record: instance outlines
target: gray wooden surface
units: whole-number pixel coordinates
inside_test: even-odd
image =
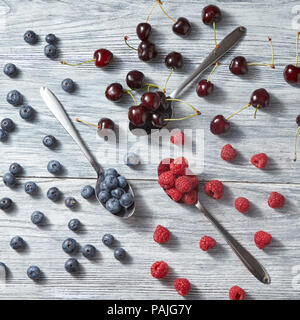
[[[122,134],[126,134],[127,110],[132,103],[128,97],[116,105],[107,101],[104,95],[105,87],[112,82],[125,83],[126,72],[138,68],[154,83],[163,84],[168,74],[163,62],[164,56],[173,49],[184,54],[185,67],[173,75],[168,86],[169,91],[173,90],[211,50],[213,45],[213,31],[201,23],[201,10],[208,1],[165,1],[164,5],[172,17],[186,16],[193,24],[193,30],[189,38],[183,40],[172,33],[170,21],[157,8],[150,21],[154,28],[152,39],[158,47],[159,55],[154,62],[146,64],[138,60],[135,53],[123,45],[123,37],[126,33],[134,46],[138,44],[135,35],[136,24],[144,20],[153,1],[76,1],[33,1],[1,0],[0,5],[0,66],[13,61],[21,71],[17,78],[11,79],[2,74],[0,78],[0,118],[11,117],[17,126],[6,143],[1,143],[0,176],[4,174],[13,161],[19,162],[25,170],[17,188],[10,190],[0,183],[0,197],[9,196],[15,201],[15,208],[7,213],[0,212],[0,258],[10,269],[6,285],[0,287],[0,298],[33,299],[182,299],[171,286],[176,277],[187,277],[192,283],[190,299],[227,299],[229,288],[236,284],[244,288],[249,299],[300,299],[300,286],[297,275],[300,271],[299,258],[299,164],[292,161],[294,136],[296,128],[295,117],[300,113],[298,102],[299,89],[285,84],[282,75],[284,65],[295,62],[295,45],[296,31],[292,27],[292,9],[299,1],[261,1],[217,1],[225,15],[217,30],[219,40],[239,24],[248,28],[246,39],[221,61],[225,63],[217,69],[212,78],[216,88],[213,96],[203,100],[197,97],[193,85],[186,91],[183,97],[202,111],[202,116],[180,123],[181,128],[204,129],[204,172],[198,176],[201,180],[220,179],[225,183],[225,196],[217,202],[203,194],[201,185],[200,196],[206,206],[226,228],[250,250],[268,270],[272,279],[271,285],[260,284],[241,264],[222,238],[205,219],[195,210],[175,204],[165,196],[156,181],[156,163],[144,164],[137,170],[131,170],[115,159],[114,144],[105,144],[91,127],[75,124],[82,136],[99,161],[105,166],[114,166],[131,180],[136,192],[137,204],[136,216],[128,221],[121,221],[105,212],[95,201],[86,201],[79,196],[82,185],[95,183],[95,174],[71,139],[48,111],[39,95],[39,86],[46,85],[56,93],[73,119],[77,117],[96,122],[102,117],[108,116],[118,123]],[[209,131],[209,122],[219,112],[227,116],[248,103],[251,92],[261,86],[271,93],[272,105],[253,119],[253,109],[246,111],[233,119],[232,131],[221,137],[213,136]],[[71,235],[82,245],[92,242],[98,249],[98,258],[91,263],[77,253],[82,268],[80,275],[73,277],[66,273],[63,266],[67,256],[61,249],[61,242]],[[232,76],[228,69],[228,64],[234,55],[244,55],[252,62],[270,62],[269,35],[274,41],[276,70],[254,66],[244,78]],[[89,64],[75,68],[60,65],[59,60],[79,61],[91,59],[94,50],[103,47],[114,52],[115,60],[106,70],[100,70]],[[37,111],[36,121],[26,122],[19,117],[17,108],[8,105],[5,98],[8,91],[17,88]],[[101,245],[101,236],[107,232],[112,232],[131,257],[124,265],[113,259],[113,251]],[[66,208],[62,202],[55,204],[47,200],[46,193],[50,186],[58,186],[65,195],[75,196],[80,202],[79,209],[73,212]],[[54,62],[43,56],[44,36],[51,32],[59,37],[60,57]],[[169,263],[171,270],[166,280],[157,281],[149,275],[149,268],[154,261],[162,259]],[[157,224],[161,224],[172,230],[172,237],[167,245],[160,246],[153,242],[152,235]],[[273,243],[264,251],[257,249],[253,241],[253,234],[259,230],[269,231],[274,237]],[[271,210],[266,203],[271,190],[281,192],[287,197],[287,205],[279,211]],[[219,156],[220,148],[230,142],[240,153],[234,164],[225,163]],[[271,158],[268,167],[261,172],[249,163],[251,155],[264,151]],[[253,205],[248,215],[239,214],[232,205],[237,196],[247,196]],[[51,177],[45,168],[49,159],[58,159],[65,167],[64,173],[58,178]],[[199,239],[206,234],[215,237],[219,245],[209,253],[199,250]],[[39,265],[44,273],[42,282],[34,283],[25,276],[27,267],[33,264]],[[9,240],[16,235],[22,236],[27,243],[27,249],[21,254],[9,248]],[[37,227],[30,222],[30,214],[35,210],[43,211],[47,217],[47,226]],[[24,193],[22,185],[27,180],[36,180],[40,190],[38,196],[30,197]],[[78,84],[78,90],[71,95],[61,91],[60,82],[69,76]],[[41,141],[45,134],[54,134],[59,141],[59,147],[52,151],[45,148]],[[23,42],[23,34],[28,28],[40,35],[40,42],[33,47]],[[85,226],[77,235],[68,230],[67,222],[74,217],[79,218]],[[183,117],[189,110],[183,105],[177,104],[176,114]],[[126,151],[126,145],[117,145],[121,159]],[[144,154],[148,144],[144,140],[139,154]]]

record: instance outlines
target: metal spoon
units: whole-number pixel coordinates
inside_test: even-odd
[[[100,191],[100,184],[104,179],[104,172],[102,167],[98,163],[87,148],[78,133],[58,98],[46,87],[41,87],[40,93],[45,103],[56,118],[61,124],[68,133],[78,145],[83,153],[90,163],[94,169],[97,174],[97,180],[95,189],[96,197],[102,206],[108,211],[103,203],[99,200],[98,195]],[[123,218],[128,218],[134,214],[135,210],[135,204],[133,203],[130,207],[124,208],[118,213],[113,215]],[[134,196],[133,190],[128,182],[128,191]]]

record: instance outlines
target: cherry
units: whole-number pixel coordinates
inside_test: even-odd
[[[157,53],[155,46],[156,45],[148,41],[143,41],[139,44],[138,51],[138,55],[139,59],[143,61],[147,61],[151,60],[156,57]]]
[[[248,71],[248,67],[247,60],[242,56],[236,56],[231,62],[229,68],[232,73],[236,75],[242,75],[247,73]]]
[[[130,122],[134,125],[138,127],[145,125],[147,121],[148,117],[148,112],[147,108],[142,105],[138,105],[140,106],[133,106],[129,108],[128,117]]]
[[[99,122],[98,123],[98,133],[102,136],[106,136],[110,130],[114,131],[115,125],[113,121],[111,119],[107,118],[101,118]]]
[[[100,68],[102,68],[106,66],[112,61],[113,57],[113,55],[109,50],[105,49],[99,49],[94,52],[95,65]]]
[[[106,89],[105,94],[108,100],[113,101],[117,101],[121,99],[124,93],[124,91],[122,85],[118,83],[111,83]]]
[[[298,115],[296,119],[296,122],[299,127],[300,125],[300,115]]]
[[[140,89],[143,85],[144,75],[143,73],[137,70],[133,70],[129,72],[126,77],[126,82],[128,86],[129,87],[134,90],[136,89]]]
[[[190,33],[191,29],[191,25],[188,19],[184,18],[185,17],[181,17],[173,24],[173,28],[172,29],[175,34],[182,36],[186,36]]]
[[[136,32],[139,39],[143,41],[148,39],[150,35],[152,29],[150,24],[148,23],[141,23],[137,25]]]
[[[165,99],[167,99],[165,95],[162,91],[159,91],[155,92],[159,95],[160,99],[160,104],[159,108],[163,109],[161,110],[166,110],[169,106],[168,101]]]
[[[296,82],[300,81],[300,68],[294,65],[287,65],[284,70],[283,75],[284,73],[284,78],[287,83],[291,84],[298,83]]]
[[[204,97],[210,95],[213,90],[214,86],[210,81],[206,80],[201,80],[198,84],[196,88],[197,95],[200,97]]]
[[[256,108],[261,107],[263,108],[269,105],[270,97],[269,93],[264,89],[262,88],[254,91],[251,96],[250,103],[252,106]]]
[[[155,128],[159,128],[159,129],[167,125],[167,121],[164,121],[165,117],[166,117],[165,114],[158,112],[156,112],[152,114],[151,120],[152,124]]]
[[[298,160],[297,159],[297,140],[300,130],[300,115],[298,115],[296,119],[296,122],[298,126],[298,128],[296,132],[294,144],[294,161]]]
[[[210,129],[213,134],[218,135],[223,133],[229,130],[230,126],[230,123],[225,119],[223,115],[216,115],[218,116],[214,117],[210,124]]]
[[[222,17],[221,11],[218,6],[213,5],[209,5],[204,8],[202,12],[202,20],[204,24],[208,25],[213,23],[214,22],[216,23],[220,21]]]
[[[183,59],[181,54],[175,51],[168,54],[165,59],[165,64],[167,67],[168,68],[180,69],[183,65]]]
[[[157,110],[160,105],[161,99],[159,94],[156,93],[158,92],[148,92],[144,93],[141,99],[142,105],[148,109],[149,109],[152,111],[153,111]]]

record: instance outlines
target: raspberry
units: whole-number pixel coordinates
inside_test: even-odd
[[[198,192],[195,190],[191,190],[190,192],[186,193],[183,194],[182,199],[182,200],[185,204],[192,205],[196,204],[198,200]]]
[[[168,189],[174,187],[175,183],[175,179],[176,179],[174,174],[170,171],[167,171],[160,174],[158,181],[161,187],[165,189]]]
[[[272,238],[271,234],[268,233],[263,231],[257,231],[254,236],[254,240],[256,245],[259,249],[263,249],[267,246],[272,242]]]
[[[243,289],[236,285],[237,286],[233,286],[229,291],[229,296],[230,300],[244,300],[245,296],[245,291]]]
[[[250,207],[250,203],[248,199],[243,197],[240,197],[235,200],[235,207],[239,212],[243,213],[247,213],[249,211]]]
[[[151,267],[151,274],[154,278],[158,279],[162,279],[163,278],[167,275],[168,271],[168,264],[166,262],[162,261],[158,261],[154,263],[153,263]]]
[[[180,201],[180,200],[182,197],[182,193],[178,190],[176,188],[173,188],[166,190],[166,193],[170,196],[172,200],[176,202]]]
[[[221,158],[224,160],[229,162],[235,159],[238,153],[237,152],[230,144],[224,145],[221,151]]]
[[[179,295],[184,296],[188,294],[190,290],[190,283],[188,279],[184,278],[179,278],[174,281],[174,286]]]
[[[154,241],[160,244],[162,244],[168,241],[170,237],[170,231],[166,228],[160,225],[158,225],[155,230],[153,236]]]
[[[201,249],[204,251],[206,251],[216,246],[216,240],[209,236],[203,236],[201,239],[199,244]]]
[[[271,192],[268,200],[268,204],[270,207],[274,209],[278,209],[282,207],[285,203],[285,198],[282,194],[275,192]]]
[[[204,189],[206,194],[214,199],[219,199],[223,196],[224,190],[222,182],[221,182],[218,180],[212,180],[208,182],[205,185]]]
[[[188,176],[181,176],[177,178],[175,184],[176,189],[183,193],[186,193],[192,190],[192,184]]]
[[[181,131],[177,132],[175,132],[171,137],[170,139],[171,143],[172,143],[176,145],[184,145],[184,133]]]
[[[184,175],[185,173],[187,167],[188,169],[188,164],[187,160],[183,157],[177,157],[170,165],[170,169],[174,174],[179,175]]]
[[[174,161],[174,159],[170,158],[165,158],[167,159],[163,159],[160,163],[158,167],[158,175],[159,177],[161,173],[168,171],[170,171],[170,163]]]
[[[264,153],[260,153],[262,154],[257,154],[252,157],[251,159],[251,163],[256,167],[260,169],[264,169],[266,167],[268,160],[268,159],[267,155]]]
[[[192,188],[198,187],[199,179],[198,181],[198,176],[193,174],[193,173],[190,169],[186,169],[186,175],[189,177],[192,184]]]

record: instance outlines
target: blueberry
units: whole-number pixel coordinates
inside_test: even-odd
[[[50,160],[47,166],[47,171],[48,169],[49,173],[56,174],[60,173],[62,169],[62,167],[59,161],[55,160],[51,160],[51,162]]]
[[[103,244],[109,247],[111,247],[113,245],[114,241],[114,239],[113,235],[109,234],[105,234],[102,238],[102,240]]]
[[[77,202],[75,198],[71,197],[67,197],[66,199],[65,197],[65,203],[66,207],[71,208],[71,209],[76,207],[78,203]]]
[[[52,44],[49,44],[44,47],[44,52],[45,56],[51,59],[55,59],[57,56],[57,50],[56,46]]]
[[[110,198],[106,203],[106,209],[110,211],[111,213],[116,214],[120,212],[121,210],[121,206],[119,200],[115,198]]]
[[[38,39],[38,37],[35,33],[34,31],[29,30],[25,32],[24,37],[25,42],[26,42],[32,45],[33,44],[37,43]]]
[[[21,237],[17,236],[16,236],[11,239],[10,244],[11,248],[15,249],[16,250],[21,249],[25,246],[25,242],[24,241]]]
[[[118,187],[118,188],[112,190],[111,192],[111,196],[117,199],[120,199],[125,192],[122,188]]]
[[[130,153],[125,154],[124,161],[127,166],[138,166],[136,165],[140,164],[140,159],[138,155],[132,152],[128,152]]]
[[[26,182],[24,185],[24,189],[27,194],[32,195],[36,193],[38,189],[38,188],[35,182],[29,181],[30,182]]]
[[[17,106],[22,104],[23,100],[23,98],[20,92],[16,90],[11,90],[7,95],[6,99],[8,103],[14,105],[12,106]]]
[[[100,191],[105,191],[110,192],[110,188],[108,188],[108,187],[104,181],[100,183]]]
[[[3,176],[3,181],[6,186],[11,187],[15,186],[16,184],[16,180],[15,176],[10,173],[5,173]]]
[[[123,194],[120,200],[121,207],[122,206],[126,208],[129,207],[133,204],[134,200],[132,194],[130,193],[127,193]]]
[[[78,271],[79,267],[79,263],[76,258],[72,258],[68,259],[65,263],[65,270],[70,273],[74,273],[74,272]]]
[[[77,248],[77,244],[76,240],[75,240],[71,238],[67,238],[67,239],[63,241],[62,246],[62,248],[64,251],[65,252],[69,254],[69,253],[73,253]]]
[[[60,198],[61,193],[60,192],[58,188],[54,187],[53,187],[48,190],[47,195],[48,199],[49,199],[55,202],[59,200]]]
[[[57,41],[57,37],[53,34],[48,34],[47,36],[46,34],[45,41],[50,44],[55,44]]]
[[[81,191],[81,195],[84,199],[88,199],[94,196],[95,195],[95,191],[93,187],[89,185],[87,185],[83,187]]]
[[[111,196],[109,192],[105,191],[101,191],[98,195],[99,202],[100,200],[102,203],[106,203]]]
[[[119,187],[123,188],[124,189],[128,184],[126,178],[124,176],[120,176],[116,179],[118,179]]]
[[[10,77],[12,77],[16,76],[17,72],[17,69],[15,65],[11,63],[7,63],[4,67],[3,70],[4,74]]]
[[[9,132],[13,131],[13,130],[15,127],[14,123],[11,119],[7,118],[6,118],[2,120],[1,123],[1,127],[4,131]]]
[[[31,216],[31,219],[32,223],[38,225],[42,223],[44,219],[44,214],[42,212],[38,211],[34,211]]]
[[[19,111],[20,117],[25,120],[32,120],[34,116],[35,111],[31,106],[27,105],[26,106],[22,106]]]
[[[108,176],[112,176],[117,177],[118,175],[118,174],[117,170],[113,168],[110,168],[104,171],[104,175],[105,177]]]
[[[114,189],[118,187],[118,181],[116,177],[111,175],[107,175],[109,176],[106,176],[104,181],[106,186],[110,190]]]
[[[68,78],[67,78],[62,81],[61,86],[63,90],[69,93],[73,92],[75,89],[75,84],[72,79]]]
[[[125,259],[126,257],[126,251],[122,248],[116,248],[114,252],[114,256],[117,260],[121,261]]]
[[[12,205],[12,200],[9,198],[4,198],[0,199],[0,209],[5,210],[9,209]]]
[[[92,245],[86,244],[88,245],[86,245],[82,248],[82,252],[83,256],[89,259],[93,258],[96,254],[96,248]]]
[[[0,141],[5,141],[6,140],[8,135],[7,135],[6,131],[5,131],[2,129],[0,129]]]
[[[43,138],[43,142],[44,146],[49,147],[47,148],[52,148],[54,147],[56,143],[56,139],[55,137],[51,135],[48,135]]]
[[[68,228],[72,231],[78,231],[80,227],[81,224],[79,220],[77,219],[71,219],[68,224]]]
[[[41,271],[39,267],[37,266],[30,266],[27,270],[27,275],[30,279],[34,280],[38,280],[39,279],[41,275]]]
[[[14,175],[17,175],[21,173],[22,171],[22,167],[17,163],[12,163],[9,168],[10,173]]]

